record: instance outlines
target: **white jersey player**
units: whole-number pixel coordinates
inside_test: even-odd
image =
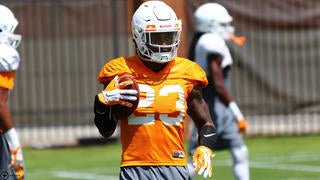
[[[17,133],[13,125],[12,119],[9,108],[7,102],[9,95],[9,91],[13,89],[15,72],[19,67],[20,59],[19,54],[15,48],[17,48],[21,40],[21,36],[13,33],[15,29],[18,24],[18,22],[11,10],[5,6],[0,5],[0,154],[0,179],[13,180],[20,180],[24,179],[24,164],[23,155],[20,143],[18,137]]]
[[[223,150],[228,149],[232,155],[233,161],[233,171],[235,179],[240,180],[249,180],[249,172],[248,151],[246,146],[243,141],[241,134],[245,132],[247,124],[245,119],[239,108],[229,93],[229,82],[228,73],[233,62],[226,40],[233,39],[237,44],[241,45],[246,40],[242,37],[236,37],[233,35],[234,31],[234,27],[230,25],[233,19],[224,7],[216,3],[207,3],[200,6],[194,13],[196,24],[197,33],[196,33],[191,46],[190,51],[189,59],[195,60],[207,73],[209,84],[203,91],[203,96],[209,107],[211,116],[213,120],[214,124],[217,128],[217,142],[214,148],[216,150]],[[193,131],[191,140],[189,153],[192,155],[197,144],[197,131]],[[194,172],[194,166],[190,161],[188,167],[191,174]]]

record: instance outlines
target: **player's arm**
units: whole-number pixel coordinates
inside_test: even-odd
[[[220,100],[227,106],[232,100],[232,98],[225,85],[223,79],[223,70],[221,67],[222,60],[223,58],[221,54],[216,53],[212,53],[207,56],[207,59],[209,63],[209,69],[211,77],[210,77],[214,86],[214,88],[215,92]]]
[[[204,100],[201,93],[201,89],[200,85],[198,85],[194,87],[189,96],[187,101],[188,105],[188,112],[187,110],[188,115],[192,118],[195,124],[198,129],[199,130],[205,126],[210,126],[214,128],[213,122],[212,122],[208,107],[208,106]]]
[[[7,105],[8,93],[8,89],[0,87],[0,129],[4,131],[5,132],[12,128],[13,128],[13,124],[11,116],[9,109]]]
[[[23,154],[20,142],[16,131],[14,127],[9,109],[7,105],[8,93],[8,89],[0,87],[0,130],[4,131],[2,132],[9,146],[11,155],[11,161],[9,165],[8,163],[8,168],[10,169],[14,169],[18,179],[23,179],[24,177],[24,173],[23,162],[24,164]]]
[[[94,120],[95,124],[99,131],[102,136],[106,138],[110,137],[114,132],[115,131],[118,120],[112,116],[111,111],[111,106],[106,105],[100,101],[98,95],[95,96],[94,105],[94,113],[95,115]]]
[[[201,90],[201,86],[196,86],[191,92],[188,98],[188,113],[194,122],[198,130],[199,138],[198,136],[199,145],[196,149],[192,159],[193,163],[195,166],[195,172],[206,177],[212,177],[212,159],[213,155],[212,151],[214,148],[216,141],[216,129],[213,124],[209,111],[209,109],[206,103],[202,97]]]
[[[245,132],[246,130],[247,124],[245,119],[237,104],[232,99],[231,95],[227,89],[224,83],[223,78],[223,70],[221,67],[222,60],[223,58],[221,54],[217,53],[212,53],[207,56],[207,59],[209,63],[209,69],[211,76],[212,84],[213,82],[215,92],[220,100],[229,108],[235,117],[237,119],[238,123],[239,132]]]

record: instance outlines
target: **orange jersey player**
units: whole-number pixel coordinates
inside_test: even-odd
[[[140,59],[138,55],[131,57],[122,57],[111,61],[105,65],[99,75],[99,79],[100,83],[105,84],[108,80],[112,80],[116,75],[132,75],[139,84],[140,94],[140,101],[137,109],[128,119],[120,121],[121,129],[121,135],[123,146],[123,153],[122,166],[145,165],[143,166],[158,165],[175,165],[184,166],[186,162],[185,150],[183,146],[183,136],[184,126],[187,110],[187,99],[194,86],[199,85],[204,86],[208,83],[204,72],[197,64],[186,59],[176,57],[175,59],[171,61],[160,71],[156,73],[147,68]],[[179,158],[174,156],[179,151]],[[156,142],[166,142],[165,144]]]
[[[187,113],[192,118],[199,131],[199,145],[193,157],[193,162],[196,167],[195,172],[206,177],[212,177],[212,161],[216,130],[212,122],[208,108],[201,94],[201,87],[205,87],[208,83],[204,70],[197,64],[187,59],[176,57],[177,49],[180,42],[181,22],[176,16],[175,12],[168,5],[161,1],[149,1],[144,3],[137,9],[132,18],[132,28],[133,38],[138,56],[122,57],[109,61],[101,70],[98,77],[99,82],[103,84],[105,89],[96,95],[94,104],[95,124],[102,135],[107,138],[112,135],[118,122],[120,123],[122,150],[122,159],[120,167],[120,180],[139,179],[190,179],[187,163],[187,158],[183,136]],[[129,117],[118,120],[112,113],[112,105],[119,104],[129,107],[133,105],[129,101],[136,101],[138,91],[133,89],[126,89],[126,85],[132,85],[132,81],[117,83],[117,78],[123,75],[133,76],[139,86],[139,103],[137,109]]]

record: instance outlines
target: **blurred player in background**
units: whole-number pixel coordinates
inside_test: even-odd
[[[236,103],[232,98],[229,92],[230,85],[229,83],[228,72],[230,69],[233,61],[226,43],[225,41],[231,39],[235,41],[238,45],[242,45],[245,41],[244,37],[235,37],[233,34],[234,28],[231,24],[233,19],[224,7],[216,3],[207,3],[202,5],[196,10],[194,14],[197,32],[193,39],[189,53],[189,59],[195,60],[203,69],[205,69],[208,76],[209,85],[203,90],[203,96],[209,107],[212,119],[214,120],[214,124],[217,128],[217,141],[215,150],[222,150],[229,149],[232,156],[233,162],[233,171],[236,180],[249,180],[249,172],[248,151],[246,146],[240,133],[244,133],[246,130],[247,124],[242,113]],[[198,145],[197,140],[198,133],[195,129],[192,134],[189,153],[192,155]],[[191,161],[188,165],[190,172],[194,172],[194,167]]]
[[[184,58],[176,57],[177,50],[180,42],[181,22],[176,16],[175,12],[168,5],[161,1],[148,1],[140,5],[132,17],[132,34],[138,56],[122,57],[109,61],[102,69],[98,77],[99,82],[105,85],[105,89],[95,97],[95,103],[94,107],[95,117],[94,121],[101,134],[106,138],[112,135],[118,122],[117,118],[112,115],[113,105],[118,104],[131,107],[130,100],[136,100],[137,90],[123,89],[133,82],[116,83],[117,76],[132,75],[139,85],[140,93],[140,102],[135,112],[125,119],[119,119],[121,133],[122,151],[122,157],[120,175],[120,179],[180,179],[190,179],[187,163],[187,155],[184,145],[183,134],[187,112],[192,118],[200,134],[199,139],[200,144],[195,150],[193,161],[195,165],[195,171],[205,177],[212,177],[212,171],[211,161],[212,161],[216,130],[212,122],[208,108],[201,94],[201,88],[208,84],[204,70],[197,64]]]
[[[13,13],[6,6],[0,5],[0,153],[1,151],[0,160],[0,179],[2,178],[7,180],[20,179],[18,180],[24,179],[24,172],[23,165],[24,165],[22,149],[19,141],[17,133],[13,125],[11,114],[7,103],[9,95],[9,91],[13,89],[14,83],[14,79],[15,71],[18,69],[20,60],[19,54],[16,49],[21,41],[21,36],[13,33],[18,23],[18,22]]]

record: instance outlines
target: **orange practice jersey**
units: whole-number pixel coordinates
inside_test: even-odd
[[[108,81],[112,80],[115,76],[130,75],[134,77],[139,85],[140,93],[140,100],[137,108],[134,113],[130,115],[128,119],[120,120],[120,124],[122,148],[122,159],[121,166],[187,166],[187,157],[183,138],[184,124],[186,119],[187,105],[187,99],[194,86],[199,84],[205,87],[208,83],[205,72],[202,68],[192,61],[182,58],[177,57],[173,60],[169,62],[167,66],[160,72],[156,73],[146,67],[141,61],[137,55],[132,57],[122,57],[112,60],[105,65],[101,71],[98,78],[99,82],[104,84]]]
[[[14,85],[14,79],[15,71],[9,71],[7,72],[0,72],[0,87],[6,88],[7,89],[12,90]]]
[[[14,79],[15,71],[10,71],[8,72],[0,72],[0,87],[5,88],[11,90],[13,89],[14,81]],[[3,133],[3,131],[4,130],[0,129],[0,133]]]

